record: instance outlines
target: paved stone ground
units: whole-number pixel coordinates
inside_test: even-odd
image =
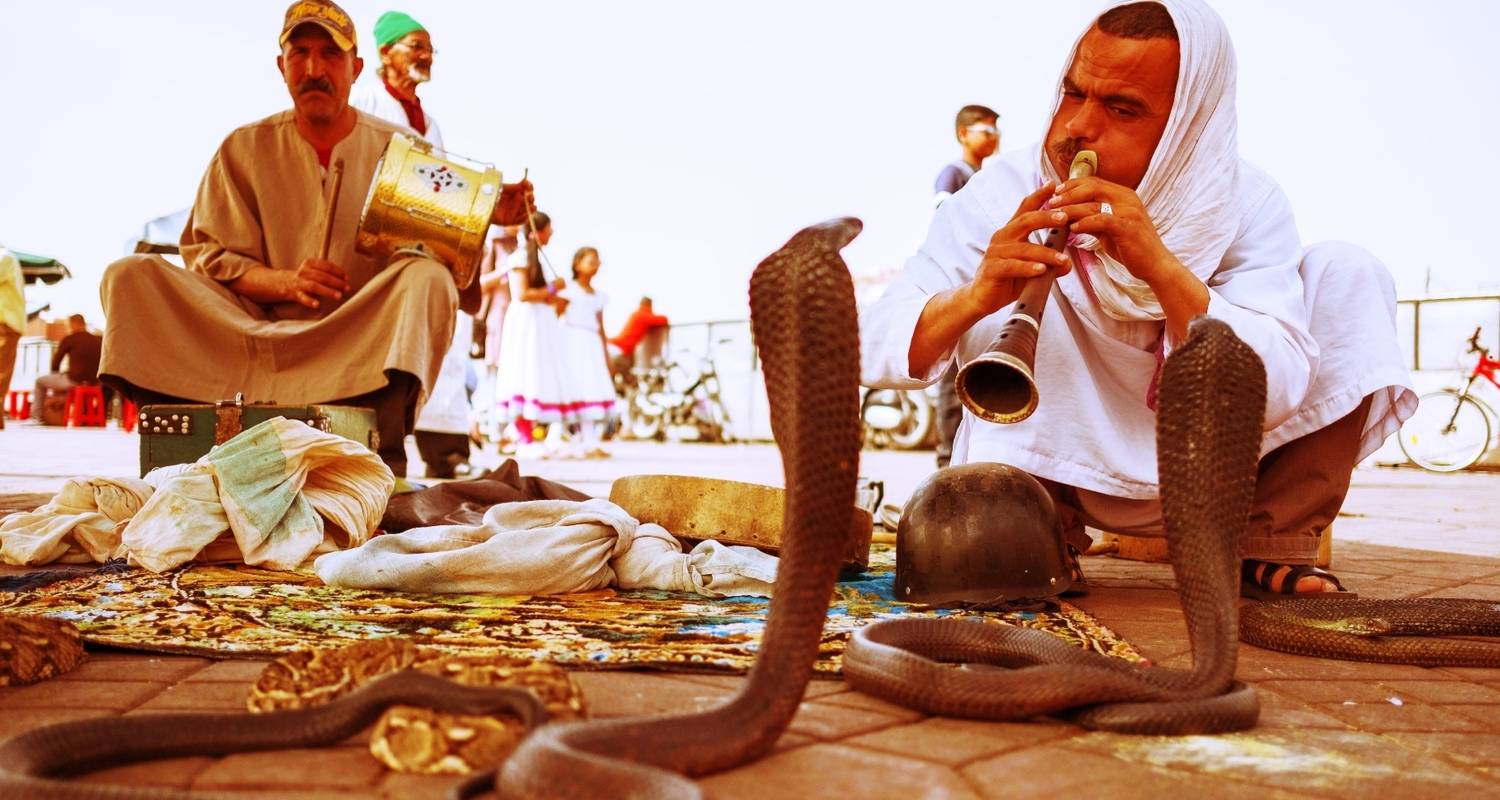
[[[1248,733],[1214,737],[1136,737],[1094,733],[1056,722],[984,723],[929,717],[859,694],[842,682],[816,681],[774,754],[757,763],[701,781],[711,798],[1000,798],[1037,796],[1122,797],[1200,796],[1219,797],[1485,797],[1500,793],[1500,669],[1437,669],[1322,661],[1241,647],[1238,677],[1255,685],[1263,704],[1262,724]],[[1500,475],[1436,476],[1409,470],[1360,469],[1335,534],[1335,568],[1352,588],[1370,596],[1466,596],[1500,600],[1500,543],[1496,536]],[[0,690],[0,739],[45,723],[125,713],[243,708],[244,693],[264,664],[99,651],[73,673],[41,685]],[[440,797],[452,780],[387,773],[355,739],[331,749],[180,759],[101,771],[84,780],[244,792],[256,797]],[[1162,665],[1185,666],[1191,658],[1168,567],[1098,557],[1085,560],[1094,589],[1078,603]],[[687,473],[774,483],[780,480],[777,453],[767,445],[714,446],[619,443],[610,460],[526,462],[522,468],[603,496],[616,476],[654,472]],[[117,431],[56,431],[21,425],[0,432],[0,493],[53,490],[74,473],[134,474],[136,439]],[[596,717],[706,708],[733,694],[742,678],[623,672],[575,674]],[[861,473],[886,481],[889,501],[901,503],[931,467],[931,453],[866,452]]]

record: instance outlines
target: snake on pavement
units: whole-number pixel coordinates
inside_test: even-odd
[[[0,795],[58,799],[199,797],[191,793],[70,782],[54,777],[118,763],[170,757],[333,744],[358,732],[393,703],[464,713],[512,712],[535,729],[505,763],[495,787],[503,797],[638,798],[697,798],[702,793],[688,777],[724,770],[761,757],[775,745],[801,703],[820,646],[827,609],[842,562],[851,507],[854,503],[861,437],[858,415],[858,330],[852,278],[838,251],[861,231],[860,221],[846,217],[802,230],[755,269],[750,286],[751,323],[766,380],[774,434],[781,447],[786,487],[783,544],[769,615],[756,661],[741,691],[725,704],[702,713],[544,725],[545,709],[525,690],[479,689],[408,671],[383,678],[321,707],[253,715],[223,713],[127,716],[65,723],[31,730],[0,744]],[[489,775],[482,774],[457,788],[461,796],[482,791]]]

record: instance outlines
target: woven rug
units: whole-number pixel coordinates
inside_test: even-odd
[[[69,578],[32,590],[0,594],[0,611],[51,616],[73,622],[89,643],[119,648],[216,657],[271,657],[311,647],[324,647],[386,636],[405,636],[418,643],[467,654],[497,653],[547,661],[577,669],[654,668],[669,671],[748,672],[763,630],[769,600],[748,597],[712,599],[682,593],[610,590],[563,596],[520,596],[420,594],[327,587],[311,572],[284,572],[245,567],[189,566],[160,576],[143,570]],[[1065,602],[1055,611],[995,613],[929,609],[893,601],[894,550],[888,545],[876,545],[870,570],[856,580],[840,582],[829,614],[817,671],[826,676],[837,676],[844,647],[852,631],[875,620],[903,615],[964,616],[1043,629],[1085,648],[1134,661],[1142,660],[1136,650],[1084,612]]]

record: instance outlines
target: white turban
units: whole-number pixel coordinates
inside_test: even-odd
[[[1239,167],[1235,102],[1236,60],[1228,32],[1218,14],[1200,0],[1155,0],[1167,9],[1177,29],[1180,51],[1177,82],[1170,117],[1137,192],[1167,249],[1201,280],[1207,281],[1219,266],[1242,217],[1237,189]],[[1105,253],[1093,237],[1079,237],[1076,246],[1092,251],[1100,263],[1086,271],[1104,314],[1121,321],[1162,320],[1165,314],[1150,287]],[[1042,180],[1059,181],[1044,146],[1040,155]],[[1060,103],[1062,81],[1077,55],[1077,42],[1058,82]],[[1110,8],[1139,1],[1123,0]],[[1058,113],[1056,102],[1048,121]]]

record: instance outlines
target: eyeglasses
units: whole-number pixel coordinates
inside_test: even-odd
[[[397,42],[391,47],[399,47],[408,50],[417,55],[426,54],[430,56],[434,56],[438,53],[437,49],[433,48],[428,45],[420,43]]]
[[[974,123],[969,125],[966,129],[969,133],[978,134],[986,134],[995,136],[999,136],[999,131],[995,125],[984,123]]]

